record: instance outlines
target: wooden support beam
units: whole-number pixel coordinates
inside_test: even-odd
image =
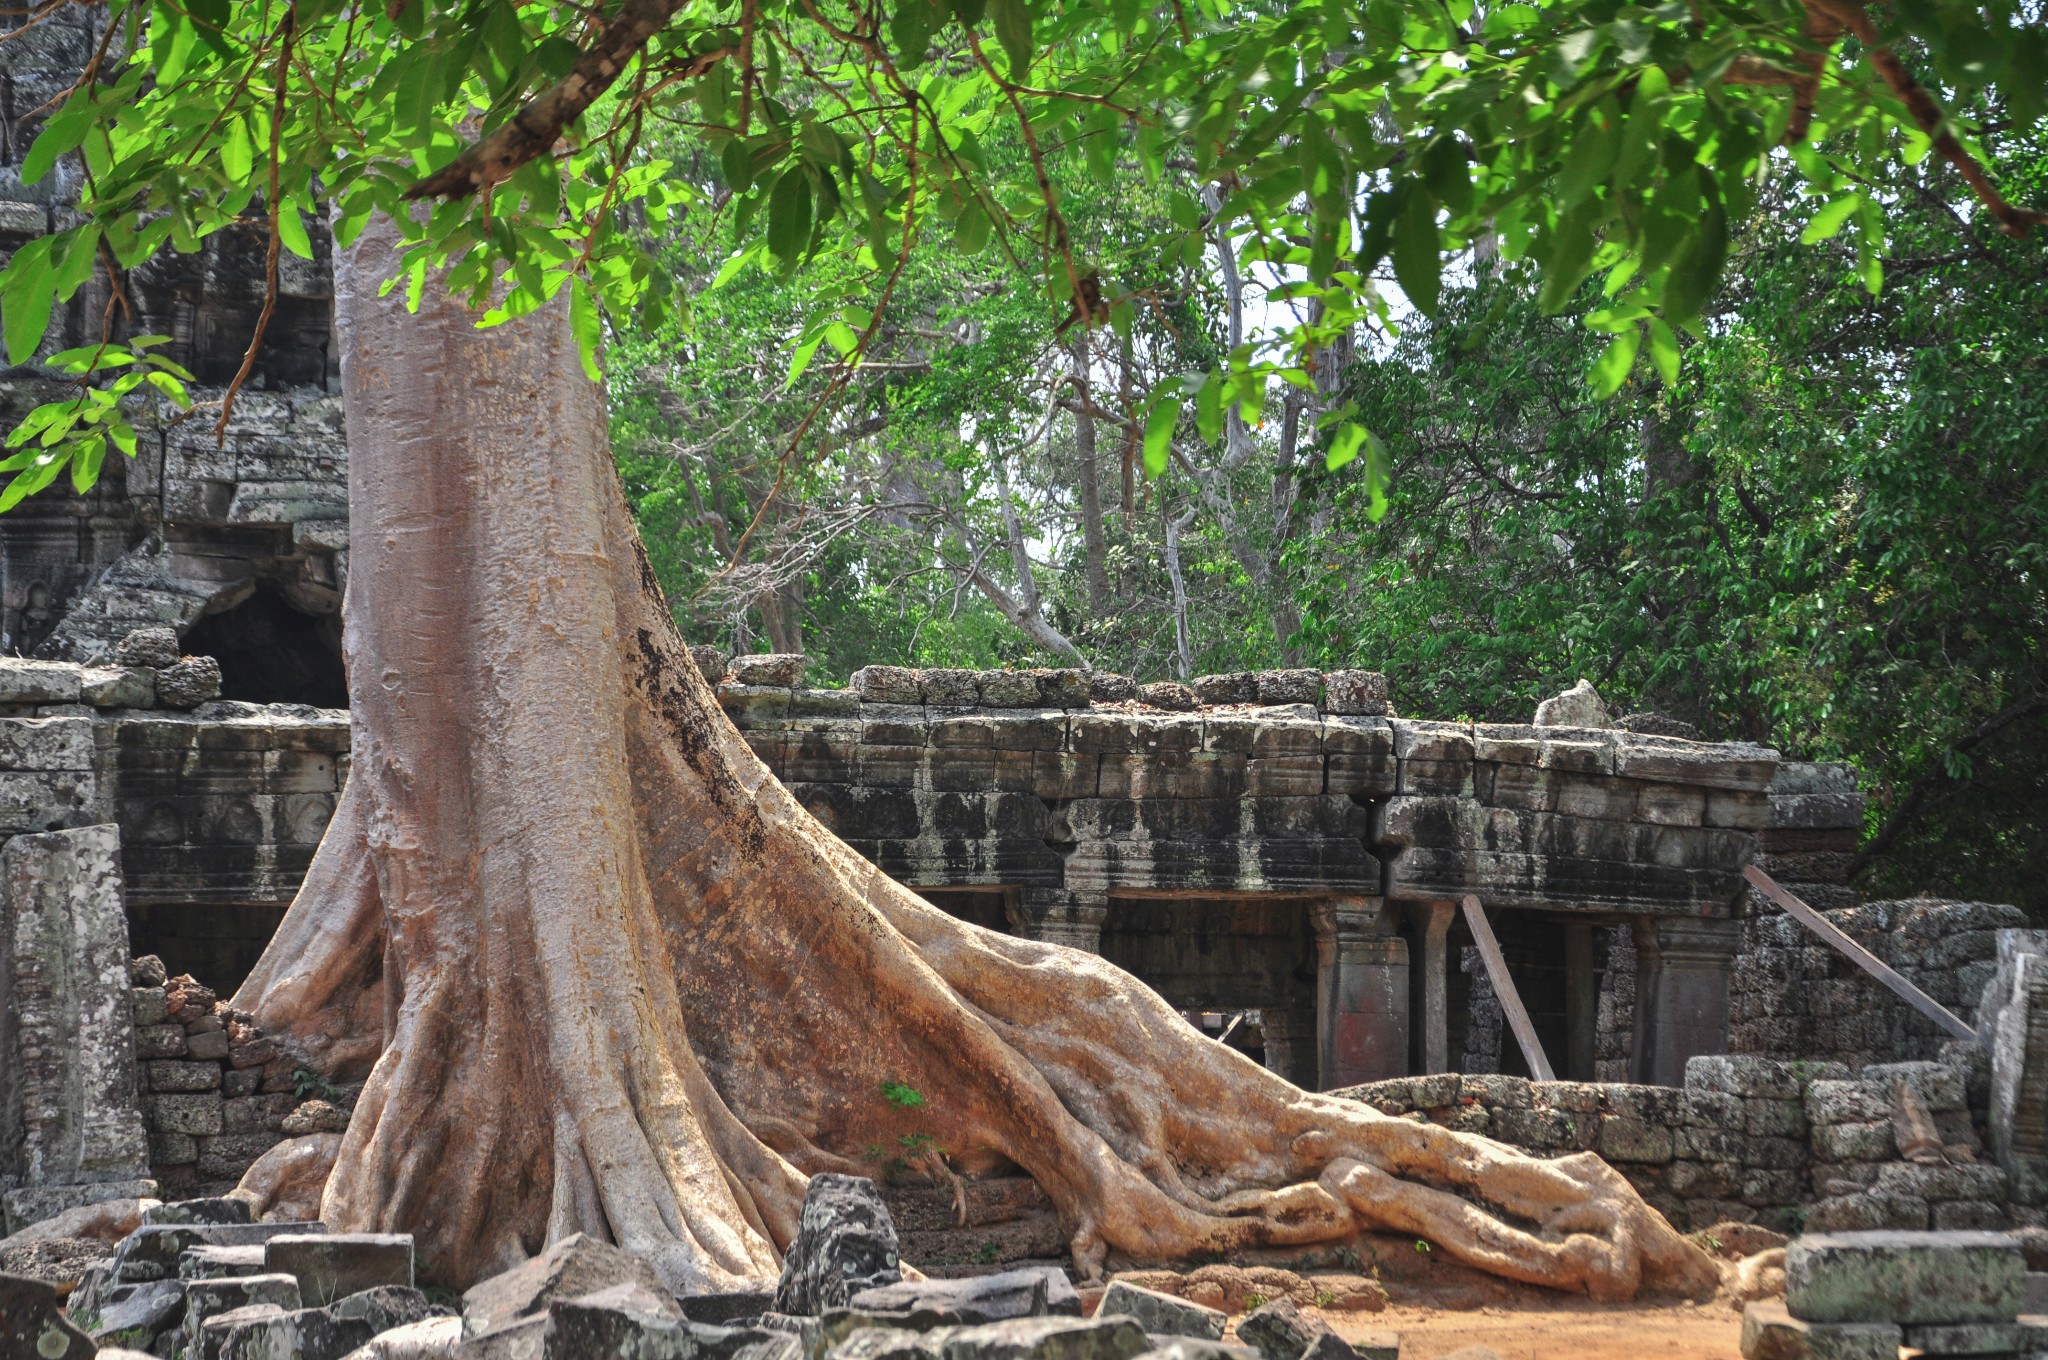
[[[1742,871],[1747,881],[1837,951],[1955,1037],[1974,1042],[1979,1038],[1972,1028],[1841,930],[1817,911],[1780,885],[1760,868],[1750,865]]]
[[[1532,1023],[1509,974],[1502,954],[1479,899],[1474,895],[1466,895],[1462,900],[1463,910],[1494,989],[1523,1053],[1533,1079],[1540,1081],[1554,1081],[1555,1076],[1536,1035]]]

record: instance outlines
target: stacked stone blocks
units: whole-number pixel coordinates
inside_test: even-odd
[[[1785,1250],[1785,1299],[1748,1304],[1741,1338],[1744,1360],[1895,1360],[1902,1346],[1926,1357],[1974,1357],[1978,1360],[2016,1360],[2048,1349],[2048,1318],[2022,1315],[2025,1266],[2019,1241],[2007,1234],[1983,1232],[1871,1232],[1809,1235],[1795,1239]]]

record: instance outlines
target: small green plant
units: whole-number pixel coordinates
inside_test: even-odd
[[[900,1154],[890,1162],[890,1169],[901,1168],[921,1172],[935,1185],[950,1184],[953,1191],[956,1222],[961,1229],[970,1226],[964,1179],[951,1167],[947,1150],[927,1131],[913,1130],[899,1136]],[[908,1111],[928,1108],[929,1102],[919,1090],[902,1082],[884,1080],[879,1087],[883,1099],[898,1110]]]
[[[1323,1309],[1327,1309],[1334,1305],[1338,1297],[1333,1291],[1326,1289],[1318,1289],[1314,1295],[1313,1300],[1316,1307]]]
[[[1803,1231],[1807,1213],[1803,1206],[1789,1206],[1780,1211],[1788,1235],[1798,1236]]]
[[[880,1089],[883,1096],[889,1103],[900,1109],[915,1109],[925,1107],[928,1103],[925,1097],[915,1088],[900,1082],[886,1081],[881,1083]]]
[[[1710,1232],[1702,1230],[1691,1235],[1690,1240],[1696,1245],[1711,1254],[1719,1254],[1722,1249],[1722,1244],[1719,1238]]]
[[[294,1098],[301,1102],[316,1097],[333,1103],[346,1105],[347,1099],[345,1094],[321,1074],[305,1067],[294,1068],[291,1079]]]
[[[994,1264],[998,1255],[998,1249],[994,1241],[982,1243],[975,1253],[975,1262],[982,1264]]]
[[[1244,1305],[1247,1312],[1264,1306],[1270,1301],[1267,1296],[1262,1293],[1254,1291],[1245,1296]]]
[[[1414,1250],[1419,1253],[1428,1253],[1432,1251],[1431,1244],[1422,1239],[1416,1239],[1414,1246]]]

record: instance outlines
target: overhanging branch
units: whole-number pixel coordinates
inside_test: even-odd
[[[405,198],[463,198],[501,184],[525,164],[549,152],[565,128],[611,87],[628,64],[682,7],[685,0],[626,0],[618,15],[603,27],[594,41],[578,55],[569,74],[562,81],[528,101],[508,120],[463,152],[456,160],[406,190]],[[721,48],[693,57],[676,76],[684,80],[699,75],[735,52],[730,48]]]

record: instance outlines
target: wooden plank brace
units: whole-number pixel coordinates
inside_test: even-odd
[[[1956,1038],[1977,1042],[1975,1030],[1865,948],[1754,864],[1743,870],[1744,878],[1759,891],[1828,944]]]
[[[1499,999],[1534,1080],[1547,1082],[1555,1080],[1554,1073],[1543,1051],[1530,1019],[1506,966],[1504,958],[1479,899],[1469,894],[1462,899],[1463,910],[1494,990]]]

